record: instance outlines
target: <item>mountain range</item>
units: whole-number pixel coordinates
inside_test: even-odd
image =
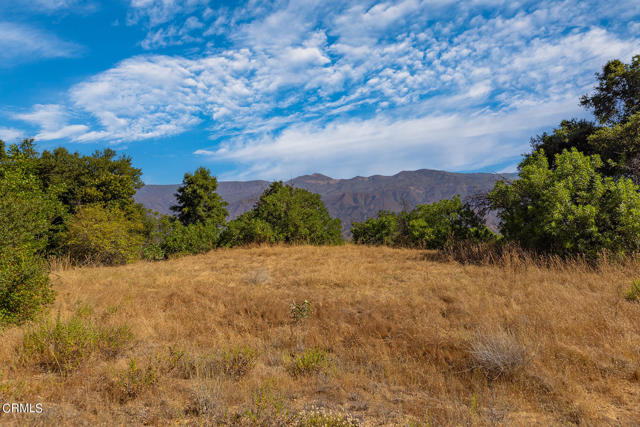
[[[456,173],[434,170],[423,169],[415,171],[403,171],[391,176],[376,175],[367,177],[358,176],[350,179],[336,179],[320,174],[305,175],[289,180],[287,184],[319,194],[332,217],[342,220],[343,234],[348,237],[351,224],[354,220],[359,222],[375,216],[379,210],[401,211],[413,209],[416,205],[438,201],[458,194],[462,199],[491,189],[496,181],[503,178],[513,179],[517,174],[465,173]],[[218,192],[229,204],[227,208],[232,219],[251,209],[262,193],[269,185],[269,181],[256,180],[252,181],[219,181]],[[169,207],[176,203],[175,194],[179,186],[180,185],[146,185],[137,191],[135,199],[146,207],[163,214],[171,213]],[[496,218],[491,214],[487,221],[489,225],[495,227]]]

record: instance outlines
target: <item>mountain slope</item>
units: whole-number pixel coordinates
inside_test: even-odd
[[[352,221],[362,221],[376,215],[379,210],[399,211],[414,208],[417,204],[430,203],[459,194],[463,198],[491,189],[495,181],[504,177],[512,179],[516,174],[464,173],[455,173],[423,169],[415,171],[404,171],[392,176],[375,175],[368,177],[356,177],[349,179],[335,179],[319,174],[301,176],[288,181],[291,185],[320,194],[330,214],[341,219],[344,233],[348,233]],[[266,181],[221,181],[217,191],[229,204],[228,209],[232,219],[251,208],[260,195],[270,184]],[[143,203],[146,207],[162,213],[170,213],[169,206],[175,203],[175,193],[179,185],[148,185],[138,190],[135,197],[138,202]],[[495,224],[495,218],[489,218],[489,224]]]

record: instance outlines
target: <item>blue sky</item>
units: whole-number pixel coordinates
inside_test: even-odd
[[[145,183],[179,183],[184,173],[204,164],[222,179],[286,179],[314,171],[338,178],[429,168],[456,171],[513,171],[533,135],[554,127],[563,118],[590,117],[578,104],[578,98],[592,88],[595,74],[607,60],[618,58],[628,62],[633,54],[640,54],[640,3],[636,0],[603,1],[437,0],[359,1],[260,1],[232,2],[197,0],[13,0],[0,3],[0,138],[12,143],[24,137],[35,137],[41,149],[62,146],[85,153],[109,146],[132,157],[135,165],[143,169]]]

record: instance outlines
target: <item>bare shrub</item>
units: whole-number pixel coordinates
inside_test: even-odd
[[[477,335],[471,345],[471,354],[474,362],[474,366],[483,369],[491,379],[496,379],[501,376],[510,376],[523,369],[529,359],[527,355],[527,350],[512,333],[503,331],[495,331]]]
[[[268,271],[264,269],[259,269],[248,272],[244,279],[251,284],[256,285],[267,283],[271,281],[271,277]]]

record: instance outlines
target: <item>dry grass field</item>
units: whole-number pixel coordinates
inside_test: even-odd
[[[341,247],[266,247],[224,250],[164,262],[57,270],[51,276],[59,296],[46,321],[2,331],[0,402],[42,402],[45,411],[39,415],[0,415],[0,423],[48,425],[334,425],[640,425],[640,303],[627,301],[622,295],[640,275],[639,265],[603,266],[597,270],[578,264],[542,268],[527,262],[507,262],[498,266],[473,266],[441,261],[424,251],[346,245]]]

